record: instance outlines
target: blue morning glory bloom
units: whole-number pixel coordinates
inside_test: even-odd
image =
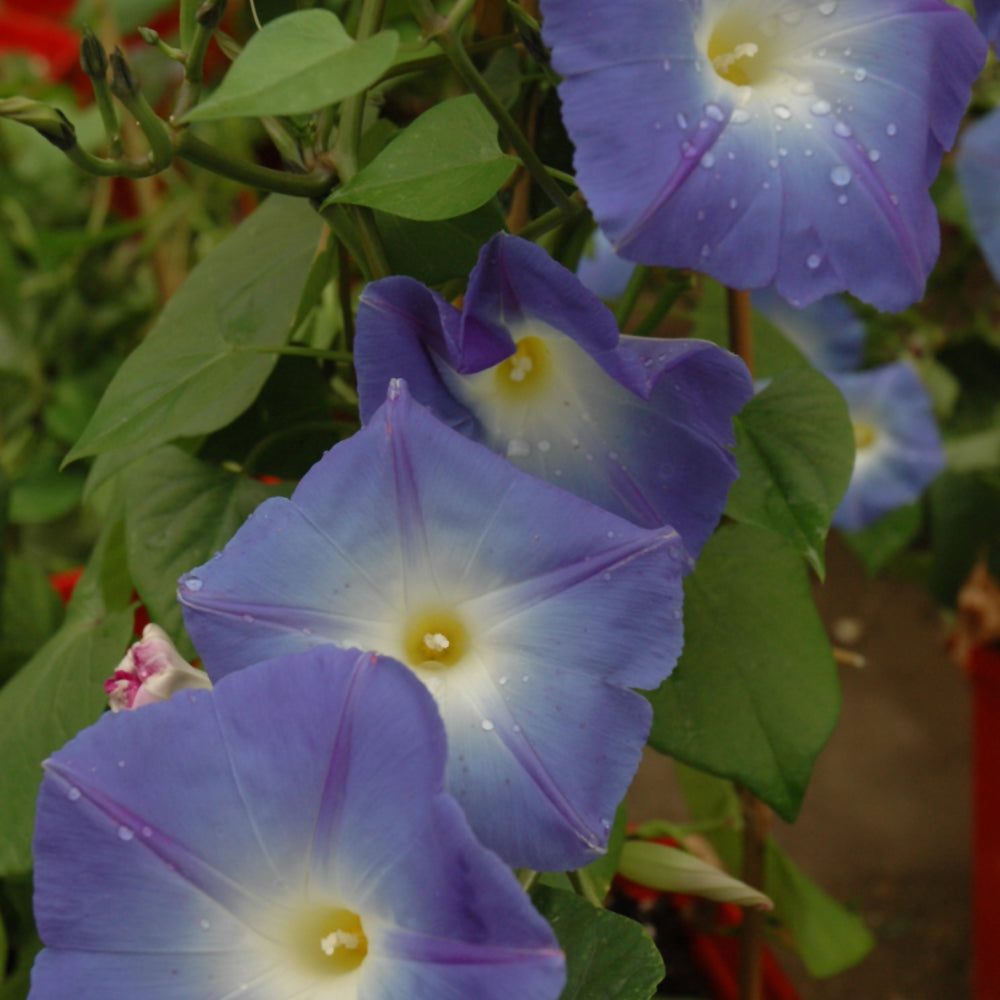
[[[856,457],[850,485],[833,519],[834,525],[847,530],[863,529],[894,509],[916,501],[945,465],[942,445],[929,394],[915,371],[902,361],[863,372],[831,374],[830,378],[846,398],[855,433]]]
[[[987,115],[968,126],[963,133],[955,160],[955,167],[966,204],[969,222],[975,234],[984,257],[996,281],[1000,282],[1000,109],[995,109]]]
[[[866,334],[865,326],[842,296],[829,296],[803,309],[795,309],[770,288],[755,292],[752,299],[754,307],[777,327],[788,339],[815,367],[824,372],[853,371],[860,367],[863,359]]]
[[[469,281],[462,312],[413,279],[395,276],[370,284],[361,295],[355,349],[362,421],[368,421],[384,399],[387,383],[397,375],[408,380],[415,397],[453,427],[505,456],[520,468],[645,527],[672,525],[680,534],[690,554],[697,555],[721,516],[729,486],[739,473],[729,447],[733,441],[731,420],[753,393],[747,367],[734,355],[704,341],[621,337],[611,312],[539,246],[502,234],[486,244]]]
[[[625,259],[616,254],[605,234],[598,228],[593,234],[578,263],[576,274],[583,286],[603,300],[611,300],[619,298],[624,292],[636,267],[636,263]]]
[[[804,306],[827,294],[847,290],[882,309],[899,311],[919,299],[939,248],[938,223],[927,189],[955,135],[986,53],[986,43],[970,17],[942,0],[622,0],[542,0],[543,34],[560,75],[564,122],[576,148],[576,176],[597,220],[619,253],[640,262],[698,269],[735,288],[774,286],[792,304]]]
[[[614,813],[637,767],[650,722],[650,704],[630,688],[654,689],[672,669],[681,648],[681,581],[688,559],[675,530],[640,528],[535,478],[449,428],[411,400],[403,382],[392,382],[386,403],[359,433],[337,445],[304,477],[290,499],[270,499],[253,514],[220,555],[181,579],[179,594],[188,630],[213,680],[258,660],[327,643],[376,651],[402,661],[422,680],[438,702],[449,740],[448,789],[460,801],[479,839],[512,865],[551,870],[580,867],[604,850]]]
[[[326,647],[235,672],[210,691],[182,692],[164,703],[104,717],[46,761],[35,832],[35,911],[44,948],[33,969],[30,1000],[358,1000],[557,999],[565,979],[563,958],[552,933],[501,861],[478,845],[455,802],[442,790],[446,739],[432,699],[401,665],[365,654]]]
[[[981,29],[988,40],[995,43],[1000,35],[1000,2],[996,0],[975,0],[975,8],[978,21]]]

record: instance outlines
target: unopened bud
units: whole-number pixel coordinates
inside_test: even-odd
[[[86,75],[92,80],[105,80],[109,64],[107,53],[101,42],[89,28],[85,28],[81,42],[80,57],[80,65]]]
[[[204,671],[195,669],[182,658],[163,629],[151,623],[144,630],[140,641],[132,645],[110,679],[103,684],[113,712],[139,708],[145,705],[166,700],[181,689],[206,689],[213,686]]]
[[[160,42],[160,37],[157,31],[149,27],[141,26],[136,29],[138,33],[144,42],[152,46],[156,46]]]
[[[25,124],[33,128],[51,143],[64,152],[75,147],[77,143],[75,130],[72,124],[61,111],[36,101],[19,97],[0,99],[0,118],[5,118]]]
[[[111,75],[111,90],[126,106],[139,95],[139,85],[120,47],[116,46],[110,57]]]
[[[221,21],[225,13],[227,4],[227,0],[204,0],[196,12],[196,22],[204,28],[210,31],[215,29]]]

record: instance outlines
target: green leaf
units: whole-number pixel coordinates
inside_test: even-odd
[[[393,140],[349,182],[334,190],[325,204],[344,203],[364,205],[410,219],[428,221],[452,218],[472,211],[487,202],[513,172],[517,161],[500,150],[497,140],[497,125],[476,96],[466,95],[445,101],[428,110]]]
[[[923,523],[922,507],[918,503],[905,506],[890,512],[862,531],[843,533],[844,539],[863,564],[869,574],[875,575],[904,550],[920,531]]]
[[[284,345],[315,253],[322,221],[303,200],[273,195],[197,267],[166,306],[145,341],[125,360],[68,460],[142,444],[149,450],[178,437],[200,435],[226,425],[251,404],[274,366],[277,357],[254,349]]]
[[[62,606],[44,571],[33,561],[15,554],[8,554],[6,562],[6,573],[0,598],[0,684],[15,670],[24,665],[57,629],[63,617]]]
[[[126,505],[126,548],[129,567],[138,592],[152,619],[166,630],[186,658],[196,655],[184,630],[180,606],[176,599],[176,582],[181,574],[205,562],[224,545],[248,516],[261,502],[280,491],[239,474],[206,464],[175,447],[163,447],[129,468],[125,477]]]
[[[504,218],[492,199],[474,211],[451,219],[434,222],[419,222],[382,212],[375,212],[375,219],[393,273],[408,275],[430,286],[436,286],[453,279],[465,279],[476,263],[480,250],[491,237],[504,228]]]
[[[559,1000],[649,1000],[664,975],[663,962],[652,940],[638,922],[593,906],[574,894],[541,886],[532,893],[533,902],[553,927],[567,960],[567,982]]]
[[[798,812],[815,758],[832,732],[839,710],[839,683],[828,639],[812,599],[807,572],[794,550],[769,531],[747,525],[724,525],[709,541],[685,584],[685,648],[675,672],[649,697],[655,712],[649,743],[655,748],[697,768],[740,782],[790,822]]]
[[[726,513],[735,520],[769,529],[792,542],[822,578],[824,571],[823,550],[831,519],[849,483],[854,461],[853,433],[844,396],[825,377],[810,369],[796,369],[780,375],[735,418],[736,454],[741,476],[731,489]]]
[[[43,648],[0,690],[0,780],[0,876],[25,871],[31,866],[31,842],[36,794],[42,777],[41,762],[51,753],[99,717],[107,701],[102,685],[122,656],[132,630],[133,612],[127,605],[129,591],[123,574],[124,546],[120,521],[106,529],[76,589],[64,624]]]
[[[766,886],[775,904],[774,915],[791,931],[798,951],[809,973],[815,977],[832,976],[858,963],[874,947],[874,939],[861,917],[837,902],[803,873],[770,837],[766,846]]]
[[[833,975],[859,962],[873,947],[873,938],[861,918],[833,899],[802,872],[770,836],[765,843],[765,890],[775,904],[769,919],[785,927],[790,932],[796,948],[811,975],[821,977]],[[730,783],[679,765],[677,774],[692,817],[698,823],[716,823],[710,830],[700,825],[700,832],[708,838],[729,871],[739,872],[742,868],[741,820],[737,800]]]
[[[192,122],[234,117],[305,114],[333,104],[368,87],[391,65],[400,42],[395,31],[382,31],[362,42],[354,42],[333,12],[316,8],[286,14],[269,22],[251,38],[231,67],[217,90],[207,99],[185,115],[182,121]]]
[[[85,476],[76,472],[60,473],[54,472],[28,477],[14,482],[10,496],[10,521],[15,524],[41,524],[53,521],[67,514],[79,504],[84,492]]]

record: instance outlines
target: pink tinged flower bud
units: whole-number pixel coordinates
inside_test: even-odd
[[[140,641],[131,646],[111,677],[104,684],[112,712],[118,712],[124,709],[136,709],[148,704],[167,700],[177,691],[189,688],[211,688],[211,682],[204,671],[194,668],[182,658],[165,631],[154,623],[145,627]]]

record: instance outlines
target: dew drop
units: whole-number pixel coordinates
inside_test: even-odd
[[[550,442],[546,440],[542,440],[538,442],[537,447],[539,452],[546,453],[550,450],[551,446]]]
[[[689,124],[687,116],[682,112],[678,112],[676,116],[676,120],[678,125],[681,129],[687,129]]]
[[[738,200],[734,197],[729,199],[729,206],[731,210],[735,210],[738,206]]]
[[[886,134],[891,137],[897,135],[898,131],[898,127],[895,123],[891,122],[886,126]]]
[[[702,167],[709,169],[715,165],[716,160],[714,154],[709,151],[703,155],[700,161]]]
[[[508,444],[506,454],[508,458],[524,457],[530,454],[530,446],[528,442],[518,439],[511,439]]]
[[[840,194],[837,199],[839,205],[843,206],[847,204],[849,200],[847,194]]]
[[[254,622],[254,616],[248,613],[246,613],[241,616],[244,622],[250,623]]]
[[[528,683],[530,679],[530,675],[523,675],[521,679],[522,683]]]
[[[830,174],[830,179],[835,186],[840,187],[846,186],[851,182],[852,176],[850,168],[843,164],[838,164],[831,169]]]
[[[498,680],[498,683],[502,686],[506,685],[508,681],[508,677],[505,675],[501,675]]]
[[[708,258],[711,254],[711,247],[707,244],[705,244],[701,247],[700,254],[702,258]]]
[[[881,152],[877,149],[870,149],[868,152],[868,157],[869,161],[873,163],[877,163],[881,158]]]
[[[186,589],[196,592],[202,588],[203,584],[202,579],[195,577],[188,577],[184,582]]]
[[[152,837],[153,833],[152,827],[147,826],[143,826],[141,832],[143,837],[148,838]]]
[[[734,124],[745,124],[751,120],[751,116],[749,112],[742,108],[738,108],[733,111],[729,121]]]
[[[857,82],[863,82],[867,77],[867,72],[864,68],[859,67],[855,71],[853,75],[853,79]]]
[[[810,108],[811,113],[817,116],[824,116],[829,114],[833,110],[831,105],[827,100],[820,99],[813,103]]]
[[[791,119],[792,113],[790,109],[784,104],[775,104],[772,109],[775,116],[784,121]]]
[[[830,16],[836,11],[837,5],[836,0],[822,0],[817,6],[817,11],[823,16]]]
[[[664,59],[662,63],[663,70],[669,72],[671,69],[671,64],[669,59]]]
[[[818,269],[822,262],[822,258],[820,254],[813,253],[808,256],[806,260],[807,267],[811,270]]]
[[[71,801],[78,801],[82,794],[79,788],[75,787],[71,787],[67,792],[67,798]]]
[[[125,768],[126,764],[125,760],[119,760],[116,765],[120,768]]]
[[[840,137],[845,138],[849,138],[853,133],[849,125],[841,120],[835,123],[833,129],[834,133]]]
[[[493,731],[495,727],[494,723],[490,720],[484,718],[481,722],[481,726],[483,730],[488,732]]]
[[[612,580],[612,576],[610,572],[606,572],[602,574],[602,578],[605,582],[609,582]]]
[[[134,835],[132,830],[125,826],[118,826],[117,833],[118,838],[124,842],[128,842],[133,839]]]
[[[203,919],[199,921],[199,926],[204,930],[208,930],[211,925],[207,919]]]
[[[718,123],[721,123],[725,121],[725,113],[719,105],[713,103],[705,104],[704,111],[706,117]]]
[[[776,170],[779,164],[777,158],[772,157],[768,159],[768,166]]]

